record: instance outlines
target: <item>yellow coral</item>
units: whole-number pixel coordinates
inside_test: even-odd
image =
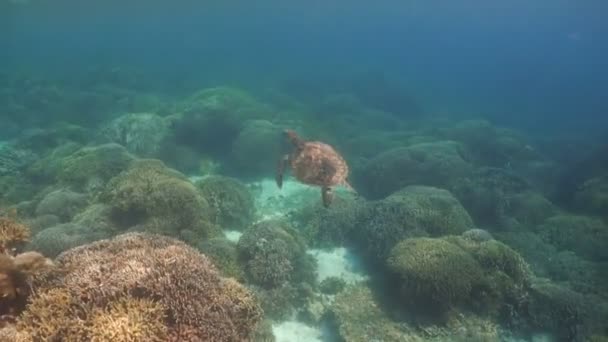
[[[84,325],[83,320],[79,319],[86,312],[85,307],[78,305],[68,291],[62,288],[59,288],[36,294],[32,299],[26,310],[21,316],[17,324],[17,330],[28,333],[35,341],[73,341],[86,340]]]
[[[121,298],[108,305],[105,309],[97,308],[91,313],[90,324],[88,328],[88,334],[91,342],[101,342],[106,341],[110,342],[161,341],[167,341],[167,328],[165,324],[165,309],[161,304],[147,299],[127,298]]]

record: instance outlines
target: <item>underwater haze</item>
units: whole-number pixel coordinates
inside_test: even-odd
[[[43,72],[69,74],[94,65],[134,67],[170,80],[184,78],[207,83],[236,82],[251,85],[291,78],[324,84],[331,81],[371,73],[400,84],[428,111],[464,115],[483,113],[502,123],[541,131],[550,130],[602,131],[608,119],[605,95],[608,90],[608,22],[605,17],[608,5],[602,0],[573,1],[569,0],[492,2],[468,0],[450,2],[438,1],[383,1],[370,3],[361,1],[311,1],[303,3],[276,1],[207,1],[203,3],[158,1],[148,2],[116,2],[36,1],[18,6],[4,5],[2,12],[2,66],[6,68],[36,68]]]
[[[0,0],[0,341],[215,342],[465,342],[608,342],[608,0],[298,1],[159,1]]]

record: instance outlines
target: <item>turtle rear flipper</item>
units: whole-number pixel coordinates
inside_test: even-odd
[[[280,190],[282,187],[283,181],[283,177],[287,164],[289,160],[289,155],[288,157],[287,155],[282,157],[279,161],[277,165],[277,171],[276,169],[275,179],[276,183]]]
[[[322,193],[322,199],[324,207],[329,207],[329,206],[333,200],[334,196],[332,189],[329,187],[322,187],[321,191]]]

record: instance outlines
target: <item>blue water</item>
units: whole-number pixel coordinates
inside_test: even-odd
[[[608,104],[604,96],[608,91],[608,3],[601,0],[571,1],[511,1],[507,2],[467,1],[377,1],[372,4],[360,1],[310,1],[303,3],[276,1],[207,1],[203,4],[146,1],[87,3],[71,1],[33,1],[29,5],[3,7],[0,16],[0,61],[3,68],[35,69],[65,75],[98,65],[135,67],[177,83],[176,79],[187,79],[197,84],[235,83],[257,87],[287,79],[306,80],[323,84],[328,80],[347,79],[368,73],[379,75],[403,87],[425,111],[467,116],[485,115],[500,123],[542,132],[584,133],[604,133],[608,122]]]

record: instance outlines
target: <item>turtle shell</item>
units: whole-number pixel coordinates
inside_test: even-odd
[[[334,150],[331,146],[321,142],[311,141],[313,142],[306,142],[290,156],[290,166],[292,171],[292,175],[300,181],[307,184],[321,186],[330,186],[346,184],[346,180],[349,172],[348,166],[342,156]]]

